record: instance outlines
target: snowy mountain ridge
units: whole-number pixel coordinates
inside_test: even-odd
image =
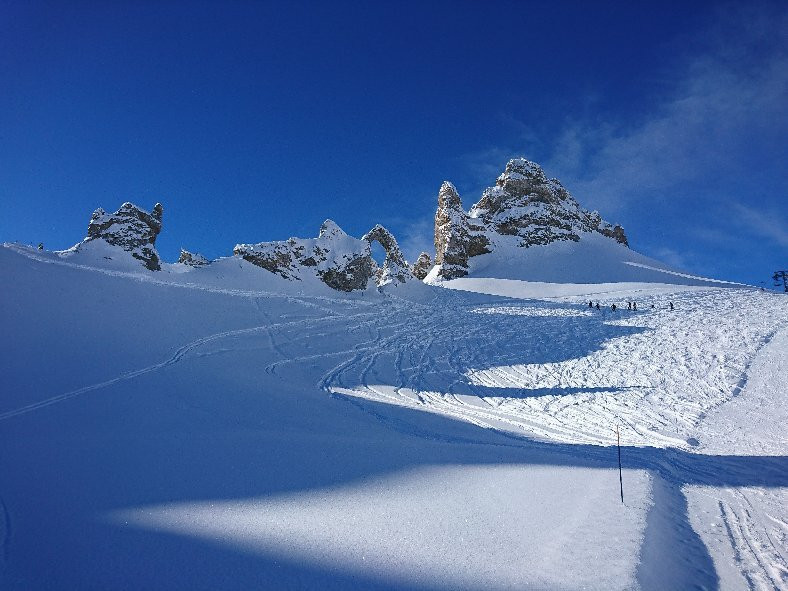
[[[580,242],[583,236],[596,233],[626,247],[629,243],[622,227],[602,220],[598,212],[590,212],[582,208],[557,178],[548,179],[539,165],[524,158],[511,159],[494,185],[484,191],[481,198],[467,214],[462,207],[460,197],[452,183],[445,182],[439,194],[439,205],[435,220],[436,269],[432,273],[433,278],[452,279],[469,274],[469,258],[489,254],[508,246],[527,248],[547,245],[562,241]],[[508,248],[507,257],[516,266],[517,259],[516,252]]]
[[[460,196],[453,184],[445,180],[438,193],[434,230],[435,256],[423,252],[412,266],[406,260],[393,234],[379,224],[359,239],[349,236],[332,220],[325,220],[317,238],[292,238],[282,241],[236,244],[232,254],[287,281],[303,281],[305,277],[315,277],[331,288],[342,292],[364,291],[370,287],[404,283],[414,279],[438,283],[495,270],[495,277],[535,281],[575,282],[645,280],[651,275],[665,273],[660,280],[675,284],[675,270],[630,250],[623,227],[605,222],[598,213],[584,210],[557,179],[548,179],[539,165],[524,158],[511,159],[496,181],[467,212],[463,208]],[[101,241],[125,251],[150,271],[162,271],[162,265],[154,242],[162,227],[162,206],[158,203],[150,213],[127,201],[112,215],[99,208],[92,214],[86,239],[68,250],[57,254],[66,258],[84,256],[90,242]],[[200,255],[183,250],[177,264],[193,267],[203,267],[212,263]],[[380,267],[371,256],[372,242],[379,242],[387,255]],[[626,267],[630,263],[640,267],[640,273]],[[606,269],[603,277],[598,274],[601,267]]]

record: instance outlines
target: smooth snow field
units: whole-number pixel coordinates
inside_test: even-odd
[[[198,269],[174,264],[152,273],[110,246],[67,256],[6,243],[0,255],[0,589],[254,589],[577,590],[788,589],[788,296],[682,275],[635,257],[597,272],[525,275],[489,266],[461,279],[429,285],[415,281],[345,295],[315,281],[288,281],[232,256]],[[620,482],[616,428],[620,432],[622,473]]]

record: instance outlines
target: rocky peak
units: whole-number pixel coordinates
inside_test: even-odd
[[[326,220],[321,226],[318,237],[313,239],[291,238],[285,241],[265,242],[254,244],[237,244],[233,252],[251,263],[290,280],[302,280],[305,276],[313,275],[334,289],[347,292],[366,289],[371,278],[376,276],[378,286],[395,281],[404,282],[411,278],[410,269],[393,235],[383,226],[377,225],[360,239],[353,238],[346,233],[332,220]],[[370,253],[372,241],[378,241],[387,253],[382,268],[378,268]]]
[[[471,209],[470,216],[481,220],[489,227],[500,234],[517,236],[521,239],[518,245],[525,247],[548,244],[555,241],[564,240],[579,241],[582,233],[597,232],[614,239],[621,244],[628,245],[623,229],[603,221],[597,212],[590,212],[582,208],[557,179],[548,179],[539,165],[523,158],[509,160],[504,171],[498,178],[495,185],[485,190],[479,202]]]
[[[462,209],[461,200],[459,193],[453,184],[448,181],[444,181],[441,186],[438,195],[438,207],[449,210]]]
[[[484,191],[481,198],[467,214],[463,211],[458,193],[450,182],[444,182],[439,192],[435,224],[436,263],[439,277],[450,278],[466,275],[468,271],[468,258],[489,252],[503,236],[516,237],[516,245],[526,248],[564,240],[579,241],[582,234],[596,232],[628,247],[628,242],[622,227],[602,220],[598,213],[584,210],[557,179],[548,179],[540,165],[523,158],[518,158],[509,161],[494,185]]]
[[[289,280],[301,280],[307,274],[315,275],[332,288],[347,292],[366,288],[369,280],[374,274],[374,264],[368,242],[350,237],[334,221],[326,220],[321,226],[318,238],[311,239],[291,238],[285,241],[262,242],[255,244],[237,244],[233,250],[234,254],[258,266]]]
[[[114,214],[107,214],[101,207],[94,211],[89,222],[87,235],[83,243],[99,239],[103,240],[112,245],[120,247],[142,262],[149,270],[160,270],[160,258],[155,248],[155,241],[162,228],[163,207],[160,203],[156,204],[150,213],[129,202],[125,202]]]
[[[433,264],[430,255],[422,251],[411,269],[412,275],[419,280],[424,280],[433,266]]]
[[[193,253],[185,249],[181,248],[180,255],[177,263],[183,264],[195,267],[210,265],[210,260],[198,253]]]
[[[462,208],[461,199],[455,187],[450,182],[445,181],[440,188],[438,196],[438,207],[435,218],[434,241],[436,251],[435,264],[439,266],[439,275],[446,279],[467,275],[468,257],[489,252],[489,239],[484,233],[485,227],[469,217]]]
[[[319,238],[324,239],[341,238],[349,236],[332,220],[326,219],[322,224],[319,231]]]
[[[538,195],[543,192],[543,188],[548,185],[548,180],[543,170],[539,165],[524,158],[518,158],[509,161],[506,166],[504,172],[500,175],[496,181],[496,186],[500,187],[504,192],[514,196]]]

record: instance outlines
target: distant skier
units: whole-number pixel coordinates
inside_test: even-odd
[[[43,250],[44,248],[44,247],[43,243],[39,243],[37,248],[39,249],[37,250]]]
[[[655,306],[652,302],[651,307],[652,310],[655,309]]]
[[[673,311],[674,309],[674,304],[671,302],[669,302],[670,310]]]
[[[589,301],[589,308],[593,308],[593,302],[591,301]]]
[[[632,307],[633,311],[637,311],[637,307],[636,302],[633,302]]]
[[[628,301],[627,304],[628,310],[632,310],[632,303]]]
[[[612,304],[611,307],[612,311],[615,312],[617,308],[615,304]]]
[[[596,307],[597,310],[600,310],[600,306],[599,302],[597,302]]]

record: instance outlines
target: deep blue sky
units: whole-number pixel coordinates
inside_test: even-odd
[[[759,284],[788,263],[788,5],[685,2],[303,2],[0,2],[0,241],[44,242],[47,248],[66,248],[83,238],[90,213],[98,206],[114,211],[126,199],[148,208],[160,200],[165,208],[164,229],[156,245],[166,261],[175,259],[181,246],[215,257],[230,254],[234,243],[314,236],[327,216],[358,237],[378,222],[395,232],[409,257],[430,246],[437,191],[444,178],[455,182],[468,209],[513,155],[540,161],[549,175],[559,177],[582,204],[625,226],[633,249],[698,273]]]

